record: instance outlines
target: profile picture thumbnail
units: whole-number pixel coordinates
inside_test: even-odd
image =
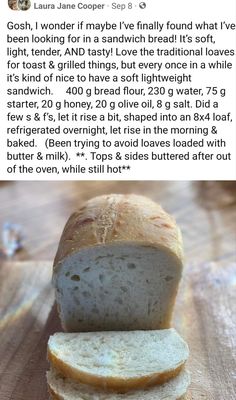
[[[29,0],[8,0],[8,3],[9,7],[13,10],[22,11],[27,11],[31,6],[31,1]]]

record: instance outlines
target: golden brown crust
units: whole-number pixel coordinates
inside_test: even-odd
[[[52,389],[50,389],[51,395],[50,393],[51,399],[52,400],[63,400],[62,397],[61,397],[55,393]],[[186,395],[184,395],[179,398],[175,400],[187,400],[186,397]]]
[[[74,368],[64,362],[48,349],[48,359],[51,365],[60,374],[67,378],[79,383],[90,385],[94,387],[99,387],[105,390],[107,389],[117,391],[120,393],[125,393],[130,390],[136,390],[141,389],[152,386],[159,385],[163,384],[169,380],[177,376],[184,367],[185,363],[179,365],[176,369],[168,371],[164,373],[158,373],[140,377],[136,378],[128,378],[125,380],[121,378],[116,377],[116,378],[103,377],[90,374]]]
[[[180,232],[174,219],[162,209],[160,205],[145,197],[136,195],[123,195],[111,194],[94,198],[85,203],[79,210],[71,215],[65,227],[61,237],[58,249],[54,262],[54,272],[66,257],[85,248],[107,244],[124,243],[133,243],[153,247],[161,247],[165,248],[175,256],[180,263],[183,261],[182,240]]]
[[[50,396],[51,400],[63,400],[63,398],[56,393],[55,393],[53,389],[48,385],[48,389]],[[179,398],[175,400],[187,400],[186,397],[187,393],[185,394]]]

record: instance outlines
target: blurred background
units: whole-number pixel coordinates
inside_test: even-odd
[[[40,182],[20,181],[16,182],[0,182],[0,225],[2,232],[5,223],[19,224],[24,237],[23,242],[23,248],[14,255],[13,260],[44,260],[53,261],[62,230],[70,214],[80,206],[82,202],[92,197],[109,193],[133,193],[145,195],[160,203],[164,209],[175,217],[182,231],[187,262],[219,261],[227,263],[235,260],[236,246],[236,182],[230,181],[226,182],[218,181],[208,182],[159,181],[66,181]],[[1,250],[0,262],[7,258]]]
[[[188,364],[192,377],[192,383],[185,400],[216,400],[221,399],[234,400],[236,395],[234,374],[236,363],[234,354],[236,331],[236,182],[230,182],[138,181],[30,182],[0,182],[0,372],[0,400],[48,400],[45,372],[48,368],[46,357],[48,339],[51,334],[62,330],[54,301],[54,291],[51,285],[52,265],[62,231],[70,214],[89,198],[103,194],[114,193],[133,193],[145,195],[160,203],[164,209],[175,217],[182,231],[184,241],[186,264],[174,312],[173,325],[185,339],[189,345],[191,354]],[[15,253],[13,247],[8,247],[5,243],[18,244],[21,248]],[[7,248],[14,256],[7,256]]]

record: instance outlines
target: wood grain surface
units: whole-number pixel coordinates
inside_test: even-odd
[[[192,384],[185,399],[192,400],[235,400],[236,396],[235,376],[236,366],[236,319],[236,264],[231,264],[227,266],[214,263],[198,265],[187,265],[185,275],[180,290],[175,309],[175,316],[173,324],[180,333],[188,342],[191,354],[187,367],[192,372]],[[0,273],[1,291],[1,309],[2,313],[0,327],[1,331],[0,352],[1,367],[0,374],[0,400],[48,400],[45,375],[48,365],[46,358],[46,348],[49,335],[61,330],[54,302],[54,295],[50,284],[51,274],[51,263],[45,262],[8,262],[3,265]]]

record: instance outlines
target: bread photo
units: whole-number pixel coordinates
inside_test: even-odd
[[[60,240],[53,267],[53,283],[58,311],[64,332],[55,333],[48,340],[48,359],[50,363],[50,370],[47,374],[48,389],[52,400],[172,400],[183,399],[190,383],[190,375],[184,368],[189,355],[188,345],[171,326],[171,320],[183,266],[183,254],[181,234],[174,219],[162,209],[160,205],[145,197],[137,195],[110,194],[94,198],[88,201],[72,214],[66,224]]]
[[[145,330],[169,328],[179,282],[181,277],[183,257],[181,234],[173,218],[168,215],[158,204],[144,197],[135,195],[121,195],[113,194],[97,197],[90,200],[77,211],[71,215],[63,231],[54,263],[53,278],[53,283],[56,290],[56,299],[63,328],[68,332],[116,330]]]

